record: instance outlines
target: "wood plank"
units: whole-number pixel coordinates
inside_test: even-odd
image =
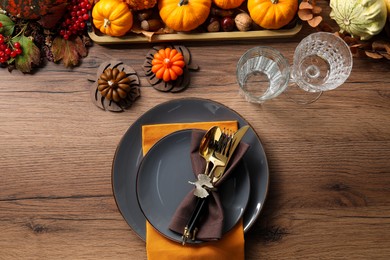
[[[302,38],[315,30],[305,26],[294,38],[215,42],[185,42],[200,70],[191,74],[191,84],[185,91],[173,94],[159,92],[150,86],[142,70],[144,57],[153,44],[103,46],[95,44],[79,67],[68,69],[61,64],[50,64],[32,74],[24,74],[0,69],[0,259],[146,259],[145,244],[126,223],[116,206],[111,187],[111,167],[115,150],[122,136],[136,119],[157,104],[174,99],[192,97],[210,99],[228,106],[244,117],[256,131],[264,146],[270,170],[270,182],[267,200],[258,220],[246,235],[246,259],[390,259],[390,253],[390,122],[389,118],[390,108],[390,66],[388,61],[355,58],[352,72],[345,84],[335,90],[324,93],[318,101],[309,105],[297,105],[284,94],[262,105],[248,103],[239,93],[235,75],[235,65],[242,54],[249,48],[260,45],[278,48],[292,64],[294,49]],[[141,96],[131,108],[122,113],[104,112],[90,101],[88,78],[96,77],[96,70],[103,61],[117,59],[134,68],[141,80]],[[329,12],[326,1],[318,1]]]

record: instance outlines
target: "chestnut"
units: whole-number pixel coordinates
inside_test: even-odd
[[[229,16],[228,16],[221,18],[221,27],[223,31],[228,32],[233,31],[235,28],[235,22],[233,18]]]

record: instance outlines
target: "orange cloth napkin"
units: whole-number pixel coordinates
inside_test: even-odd
[[[146,220],[146,246],[147,256],[149,260],[172,260],[177,259],[184,260],[188,259],[195,260],[197,259],[218,260],[222,259],[227,260],[242,260],[245,258],[244,249],[244,240],[243,223],[241,219],[238,224],[218,241],[199,244],[194,245],[188,244],[184,246],[167,238],[162,235]],[[236,130],[238,126],[236,121],[217,121],[213,122],[182,123],[166,124],[146,125],[142,126],[142,142],[143,154],[145,155],[152,146],[161,138],[175,131],[186,129],[200,129],[207,130],[215,125]]]

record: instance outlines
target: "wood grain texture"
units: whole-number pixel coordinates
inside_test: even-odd
[[[283,95],[261,106],[248,103],[239,95],[235,75],[235,65],[240,57],[247,49],[259,45],[271,46],[280,50],[291,62],[296,45],[306,35],[314,31],[305,26],[296,37],[286,39],[192,43],[186,44],[200,70],[192,74],[190,87],[181,93],[161,93],[150,86],[142,70],[144,57],[153,45],[109,46],[94,45],[79,67],[66,70],[62,65],[50,64],[30,75],[0,69],[0,259],[146,259],[145,243],[130,229],[117,209],[111,187],[111,165],[116,147],[126,130],[138,117],[157,104],[177,98],[194,97],[211,99],[224,104],[238,112],[254,127],[264,146],[270,169],[270,182],[268,198],[259,219],[246,235],[246,259],[390,259],[390,62],[355,58],[352,73],[347,82],[337,89],[326,93],[315,103],[305,106],[295,104]],[[141,96],[130,109],[122,113],[104,112],[90,102],[88,77],[94,77],[101,62],[118,58],[136,70],[141,80]]]

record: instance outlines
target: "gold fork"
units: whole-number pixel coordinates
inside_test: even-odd
[[[226,166],[227,163],[229,158],[229,153],[232,141],[233,133],[232,131],[228,129],[224,129],[218,140],[218,141],[215,142],[214,147],[214,151],[209,159],[213,166],[212,167],[208,174],[210,178],[214,177],[214,174],[217,167],[222,167]]]

